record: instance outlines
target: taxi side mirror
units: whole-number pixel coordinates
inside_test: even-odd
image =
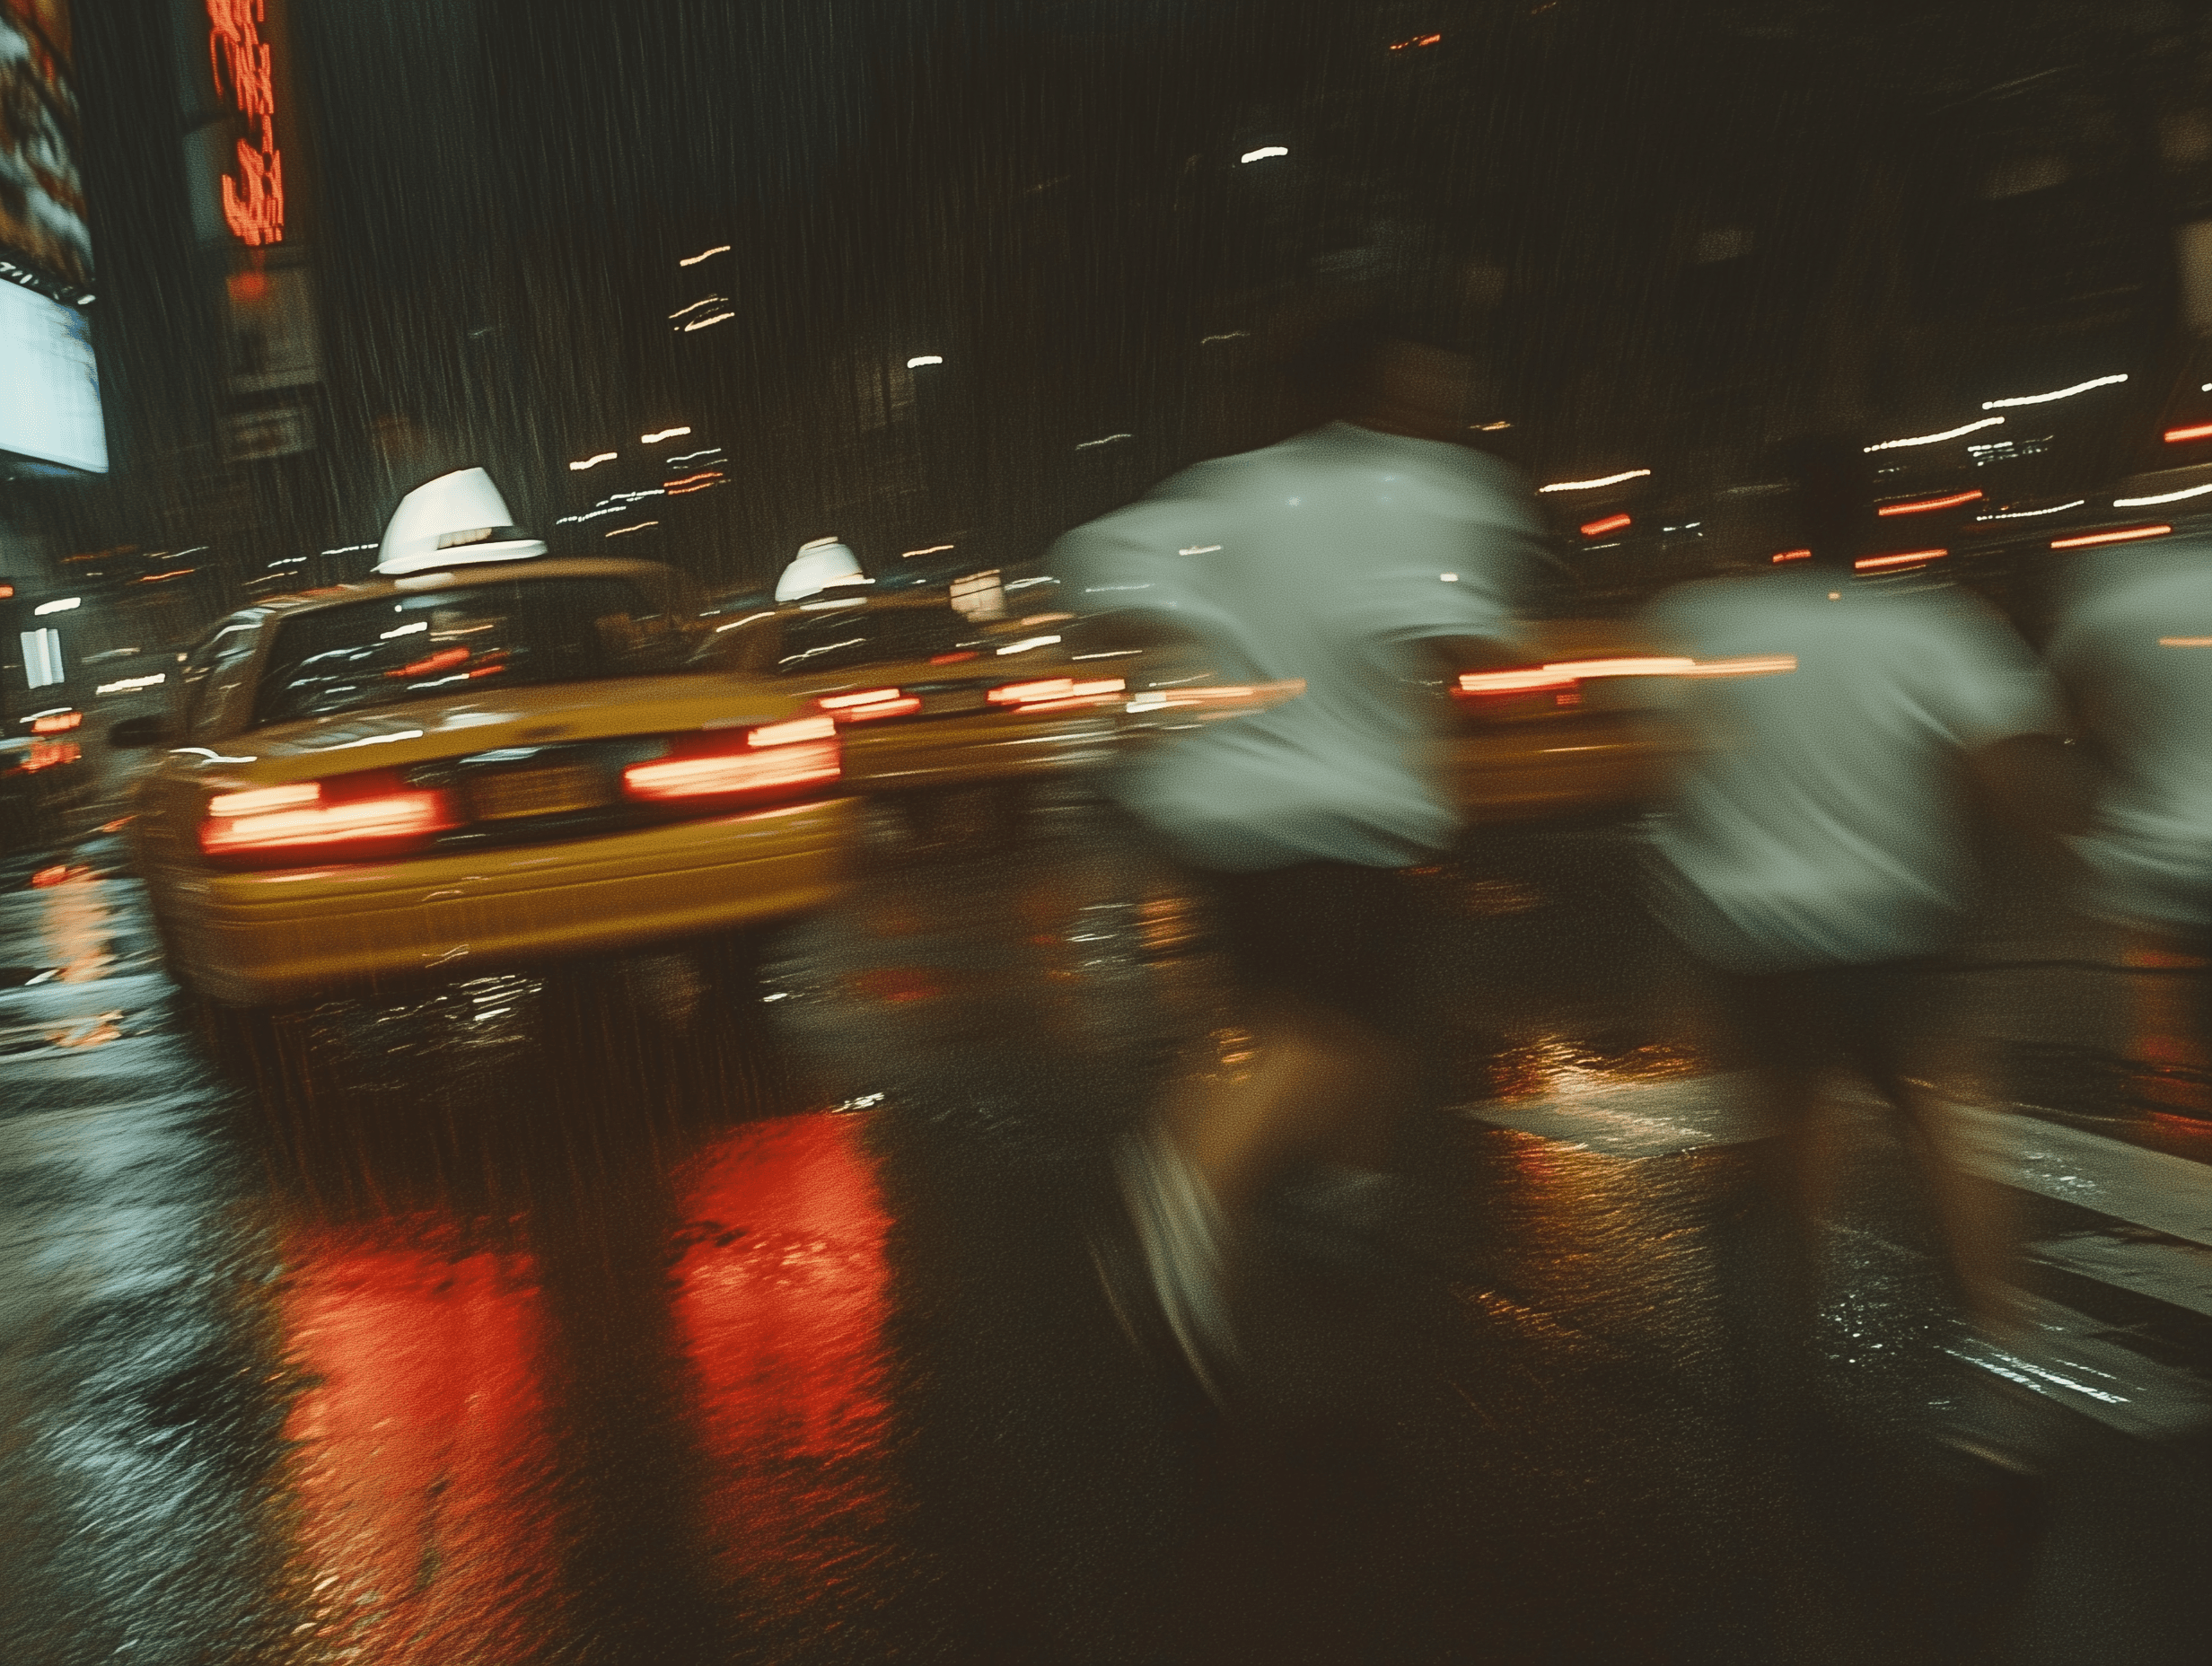
[[[168,719],[159,716],[140,716],[123,720],[112,725],[107,734],[108,745],[114,750],[139,750],[165,745],[173,739],[173,732]]]

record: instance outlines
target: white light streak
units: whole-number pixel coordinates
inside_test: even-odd
[[[729,320],[736,316],[733,311],[724,311],[682,325],[682,330],[687,333],[712,326]]]
[[[693,431],[689,425],[677,425],[641,435],[641,443],[650,444],[672,438],[689,435]]]
[[[1982,402],[1980,408],[1989,410],[2042,404],[2066,399],[2096,388],[2125,382],[2129,379],[2128,373],[2115,373],[2093,379],[2062,389],[2032,395],[2014,397]]]
[[[1988,416],[1944,431],[1921,435],[1902,437],[1879,443],[1862,449],[1867,454],[1889,450],[1940,443],[1957,438],[1988,426],[2003,424],[2006,419],[2002,416]]]
[[[680,259],[678,263],[680,267],[688,267],[700,263],[715,255],[731,251],[732,245],[719,245],[703,250],[694,256]]]
[[[1240,159],[1241,163],[1248,164],[1268,158],[1288,156],[1288,147],[1282,145],[1266,145],[1243,153]]]
[[[166,681],[166,673],[153,673],[148,675],[128,678],[96,686],[95,696],[103,696],[114,693],[136,690],[162,684]]]
[[[1537,487],[1539,494],[1592,489],[1621,483],[1635,478],[1648,477],[1653,471],[1647,468],[1638,468],[1600,478],[1549,483]]]
[[[2212,481],[2200,485],[2168,493],[2143,496],[2114,498],[2113,503],[2114,507],[2130,507],[2156,505],[2212,494]]]
[[[998,656],[1005,656],[1025,652],[1037,647],[1058,644],[1063,640],[1059,635],[1045,635],[1025,638],[999,648],[996,652]]]
[[[404,625],[379,634],[379,640],[388,640],[400,636],[427,632],[430,621],[425,620]]]
[[[610,529],[603,537],[610,538],[659,525],[660,523],[656,519],[619,529]]]
[[[955,548],[955,544],[949,543],[901,552],[901,558],[943,552]]]
[[[944,364],[943,355],[922,355],[911,357],[906,361],[906,368],[910,370],[926,366]]]
[[[698,458],[719,455],[724,449],[717,446],[704,449],[687,453],[672,455],[666,460],[669,465],[680,464]]]
[[[2028,518],[2059,513],[2085,506],[2086,499],[2077,499],[2063,504],[2044,508],[1992,513],[1975,517],[1976,522],[2018,518]]]
[[[1226,332],[1205,336],[1200,338],[1200,345],[1207,345],[1218,342],[1249,338],[1250,334],[1247,330],[1239,329]]]
[[[1182,548],[1178,550],[1179,555],[1187,557],[1218,552],[1223,547],[1217,544],[1207,546],[1197,546]]]
[[[572,471],[582,471],[589,469],[604,461],[616,460],[618,452],[610,451],[597,453],[584,460],[568,461],[567,467]],[[327,551],[323,553],[339,553],[335,551]],[[359,548],[373,548],[368,546]]]
[[[719,294],[712,294],[688,304],[667,316],[673,320],[703,307],[729,301],[729,297]]]
[[[43,603],[32,609],[33,616],[43,616],[76,609],[81,606],[82,597],[72,597]]]
[[[1101,446],[1133,437],[1131,434],[1125,432],[1110,434],[1096,439],[1077,443],[1075,449],[1079,450]]]

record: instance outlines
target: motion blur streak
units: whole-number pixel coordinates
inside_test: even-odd
[[[2212,436],[2212,424],[2201,424],[2167,430],[2163,436],[2165,442],[2171,443],[2183,443]]]
[[[1856,570],[1865,571],[1884,569],[1925,562],[1944,557],[1949,552],[1944,548],[1929,549],[1858,558],[1853,564]]]
[[[2001,416],[1991,416],[1971,422],[1953,428],[1920,435],[1901,437],[1874,443],[1863,449],[1870,453],[1889,450],[1942,443],[1993,425],[2003,424],[2006,419]]]
[[[725,1574],[759,1591],[778,1617],[794,1616],[847,1579],[889,1522],[889,1486],[882,1450],[888,1419],[882,1329],[889,1300],[883,1250],[888,1223],[856,1118],[817,1113],[738,1129],[702,1153],[680,1186],[692,1242],[672,1269],[677,1330],[695,1380],[701,1442],[711,1476],[702,1503],[707,1537]]]
[[[1981,499],[1984,495],[1979,489],[1971,489],[1935,498],[1882,505],[1877,510],[1878,516],[1890,517],[1937,511]]]
[[[1810,548],[1795,548],[1777,553],[1770,557],[1770,562],[1777,565],[1802,560],[1811,559],[1813,553]]]
[[[2063,549],[2127,541],[2164,536],[2172,533],[2172,525],[2159,524],[2085,535],[2052,540],[2050,547],[2054,549]]]
[[[557,1581],[544,1372],[544,1340],[534,1266],[526,1253],[410,1238],[404,1222],[377,1230],[330,1226],[294,1233],[284,1249],[287,1272],[277,1305],[288,1362],[304,1386],[285,1420],[286,1480],[294,1500],[295,1574],[287,1583],[302,1593],[317,1657],[435,1663],[467,1659],[519,1662],[531,1659]]]
[[[1984,401],[1980,408],[1987,410],[2036,405],[2064,399],[2096,388],[2127,382],[2128,373],[2120,373],[2095,378],[2065,388],[2042,393]]]
[[[1653,471],[1647,468],[1638,468],[1593,478],[1555,482],[1540,486],[1536,488],[1539,493],[1552,493],[1598,488],[1650,476]]]
[[[1619,513],[1582,525],[1578,530],[1584,537],[1596,537],[1607,532],[1625,529],[1632,524],[1632,517],[1626,513]]]

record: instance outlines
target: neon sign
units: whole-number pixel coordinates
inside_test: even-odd
[[[276,244],[283,240],[285,215],[282,158],[275,139],[271,48],[261,34],[268,0],[205,0],[210,24],[210,57],[217,95],[236,110],[249,130],[235,145],[236,171],[223,174],[222,206],[225,224],[233,235],[250,248]]]

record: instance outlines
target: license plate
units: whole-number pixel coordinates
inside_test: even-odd
[[[603,772],[589,767],[569,767],[510,772],[480,776],[470,785],[470,796],[472,811],[479,820],[566,813],[601,807],[612,802],[612,794]]]

